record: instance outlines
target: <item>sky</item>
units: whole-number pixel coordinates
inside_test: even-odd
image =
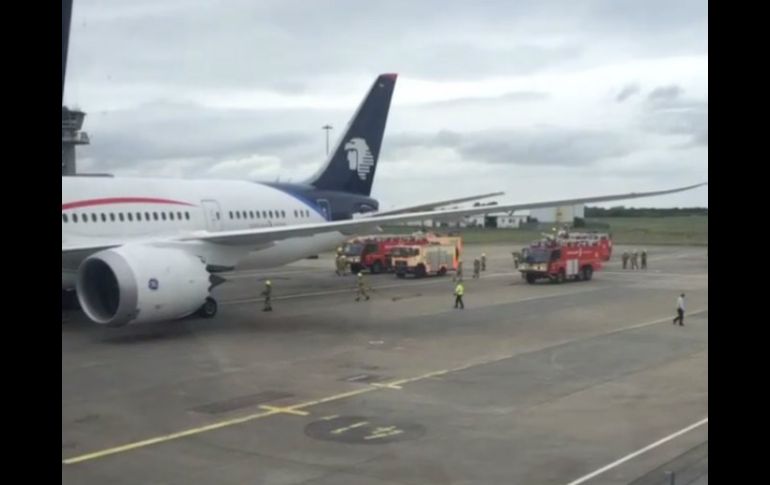
[[[382,209],[501,190],[500,202],[523,202],[670,188],[708,180],[708,1],[673,0],[487,1],[390,0],[386,2],[270,0],[74,0],[64,104],[87,111],[85,126],[92,144],[78,149],[78,171],[122,175],[302,182],[326,160],[324,124],[332,124],[331,147],[379,73],[399,73],[373,189]],[[623,205],[641,207],[708,206],[707,187],[681,194],[630,201]]]

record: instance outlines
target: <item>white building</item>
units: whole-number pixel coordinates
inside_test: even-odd
[[[536,218],[541,223],[573,223],[575,218],[584,218],[585,206],[581,204],[581,205],[553,207],[537,209],[532,209],[530,212],[531,217]]]

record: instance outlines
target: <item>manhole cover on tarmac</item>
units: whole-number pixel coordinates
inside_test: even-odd
[[[305,429],[306,435],[315,439],[353,444],[382,444],[417,439],[425,434],[425,428],[418,424],[393,421],[380,418],[353,416],[340,416],[313,422],[307,425]]]

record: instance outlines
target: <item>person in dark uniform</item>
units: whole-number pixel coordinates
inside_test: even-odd
[[[264,306],[263,311],[272,311],[271,300],[271,295],[272,285],[270,280],[265,281],[265,287],[262,293],[264,297]]]
[[[685,310],[685,300],[684,302],[685,294],[683,293],[677,298],[677,306],[676,310],[678,315],[673,319],[673,323],[675,326],[678,320],[680,326],[683,326],[683,322]]]

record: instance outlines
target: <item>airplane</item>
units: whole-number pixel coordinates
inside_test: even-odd
[[[62,176],[62,289],[75,289],[82,310],[93,322],[111,326],[176,319],[198,312],[203,317],[214,317],[218,308],[210,290],[225,281],[218,273],[230,271],[246,261],[258,268],[271,268],[302,259],[336,247],[355,233],[376,231],[383,224],[425,219],[446,220],[490,211],[489,206],[443,210],[417,210],[410,208],[378,214],[379,203],[370,196],[391,100],[397,77],[395,73],[378,76],[324,166],[304,183],[258,182],[223,180],[180,180],[176,179]],[[495,212],[621,200],[674,193],[704,185],[699,184],[668,190],[494,206]],[[447,204],[443,201],[414,207],[424,209]]]
[[[313,176],[301,183],[106,177],[102,176],[62,176],[62,291],[75,291],[82,311],[95,323],[113,327],[178,319],[195,313],[211,319],[219,308],[210,291],[226,280],[220,275],[247,261],[256,268],[273,268],[330,250],[356,234],[379,230],[380,225],[426,219],[449,220],[490,211],[489,207],[431,210],[458,201],[485,197],[489,194],[420,205],[378,213],[379,203],[371,194],[391,100],[398,75],[379,74],[325,163]],[[668,194],[693,189],[705,183],[675,189],[520,204],[494,205],[494,211],[512,211],[546,207],[613,201]]]

